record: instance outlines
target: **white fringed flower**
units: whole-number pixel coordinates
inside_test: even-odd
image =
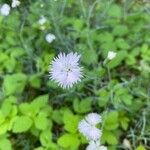
[[[11,7],[14,8],[20,5],[20,1],[18,0],[12,0],[12,2]]]
[[[48,33],[45,38],[45,40],[49,43],[50,43],[54,40],[56,39],[55,35],[50,33]]]
[[[7,4],[3,4],[0,8],[0,14],[3,16],[8,16],[10,12],[10,6]]]
[[[88,134],[90,129],[91,129],[91,124],[90,126],[88,122],[87,124],[87,120],[86,122],[84,119],[80,121],[78,127],[78,128],[80,132],[81,133],[85,136],[87,137]]]
[[[100,146],[100,145],[99,141],[98,143],[93,141],[91,141],[87,147],[86,150],[98,150],[98,146]]]
[[[88,120],[86,121],[93,125],[95,125],[101,122],[101,116],[99,114],[95,113],[91,113],[87,115],[85,119]]]
[[[80,55],[79,55],[76,53],[70,52],[72,53],[67,54],[63,53],[60,53],[52,62],[50,66],[50,78],[55,81],[63,88],[69,88],[73,86],[73,84],[74,84],[81,80],[82,74],[82,69],[79,65],[79,63]]]
[[[115,58],[117,53],[112,51],[109,51],[108,54],[107,59],[111,60]]]
[[[90,141],[96,141],[100,139],[102,134],[101,130],[97,128],[96,129],[96,124],[100,123],[101,121],[101,116],[95,113],[90,113],[92,114],[88,114],[85,118],[86,119],[81,120],[78,126],[79,131]]]
[[[92,141],[92,140],[96,141],[100,139],[102,134],[102,131],[94,126],[91,126],[90,130],[88,131],[87,136],[88,140]]]
[[[41,16],[38,22],[41,26],[42,25],[46,23],[47,19],[43,16]]]
[[[102,145],[101,145],[98,150],[107,150],[107,147]]]
[[[107,150],[107,147],[104,146],[100,144],[101,134],[102,136],[102,131],[95,126],[102,121],[101,118],[101,116],[99,114],[95,113],[91,113],[89,114],[84,118],[86,119],[82,119],[79,123],[78,128],[81,134],[82,133],[87,139],[88,141],[89,139],[89,144],[86,149],[87,150]]]
[[[102,145],[101,146],[99,141],[93,142],[95,141],[91,141],[87,147],[86,150],[107,150],[107,147],[106,147]]]

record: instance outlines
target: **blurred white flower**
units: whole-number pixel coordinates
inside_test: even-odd
[[[102,145],[101,146],[99,141],[94,142],[96,141],[91,141],[87,147],[86,150],[107,150],[107,147],[106,147]]]
[[[40,4],[40,7],[43,8],[44,6],[44,4]]]
[[[97,128],[96,129],[96,124],[100,123],[101,121],[101,116],[95,113],[90,113],[92,114],[88,114],[85,118],[86,119],[81,120],[78,126],[79,131],[90,141],[94,141],[92,140],[96,141],[100,139],[102,134],[101,130]]]
[[[54,58],[54,59],[51,64],[49,74],[50,72],[50,78],[55,81],[63,88],[69,88],[73,86],[73,84],[74,84],[81,80],[82,74],[82,69],[79,65],[79,63],[80,55],[79,55],[76,53],[71,52],[71,53],[68,54],[62,53],[59,54],[58,57]]]
[[[45,38],[48,43],[50,43],[54,40],[56,39],[55,35],[50,33],[48,33]]]
[[[87,115],[85,119],[86,119],[87,122],[93,125],[95,125],[101,122],[101,116],[99,114],[95,113],[91,113]]]
[[[47,19],[43,16],[41,16],[38,22],[41,26],[42,25],[46,23]]]
[[[18,0],[12,0],[12,2],[11,7],[14,8],[20,5],[20,1]]]
[[[107,150],[107,147],[102,145],[97,149],[100,150]]]
[[[91,126],[91,127],[87,134],[87,137],[90,141],[94,140],[95,141],[100,139],[102,134],[102,131],[94,126]]]
[[[109,51],[108,54],[107,59],[111,60],[115,58],[117,53],[112,51]]]
[[[130,141],[128,139],[124,139],[123,142],[123,146],[128,149],[132,149],[130,148],[132,147]]]
[[[81,133],[85,136],[87,136],[88,133],[91,127],[91,126],[88,122],[83,119],[83,120],[80,121],[78,127],[78,128],[80,132]]]
[[[0,8],[0,14],[3,16],[8,16],[10,12],[10,6],[7,4],[3,4]]]
[[[100,147],[100,142],[91,141],[87,147],[86,150],[98,150],[99,145]]]

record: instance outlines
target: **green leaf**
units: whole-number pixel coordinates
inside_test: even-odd
[[[116,145],[118,142],[117,137],[113,132],[107,131],[104,130],[103,133],[102,137],[102,141],[103,143],[106,142],[111,145]]]
[[[108,62],[107,66],[111,69],[112,68],[114,68],[121,64],[122,61],[126,58],[127,54],[127,52],[125,51],[121,51],[119,52],[118,52],[115,58],[109,62]]]
[[[110,98],[109,93],[109,92],[104,89],[102,89],[98,91],[97,94],[99,97],[98,101],[98,105],[101,107],[104,107],[107,103],[109,100],[109,96]]]
[[[119,127],[117,126],[119,125],[118,122],[118,112],[114,111],[108,113],[106,118],[105,121],[104,128],[107,130],[114,130]]]
[[[27,76],[26,75],[21,73],[17,73],[17,74],[10,75],[6,75],[4,79],[3,86],[4,91],[5,95],[8,95],[6,96],[17,93],[22,93],[25,87],[27,79]]]
[[[7,131],[9,127],[9,121],[6,121],[1,124],[0,125],[0,135],[5,134]]]
[[[65,112],[64,115],[63,119],[65,126],[64,125],[65,130],[66,130],[71,133],[76,133],[78,128],[79,118],[79,116],[75,115],[74,115],[70,112]]]
[[[99,42],[107,42],[105,43],[111,42],[109,43],[113,42],[114,37],[113,36],[112,34],[108,32],[103,32],[105,33],[99,34],[98,39],[99,40],[101,41]]]
[[[0,109],[0,126],[5,120],[5,119],[4,115]]]
[[[126,42],[123,38],[120,38],[116,39],[115,43],[117,48],[125,50],[128,50],[130,47],[128,43],[127,44],[127,40]]]
[[[73,18],[72,22],[73,20],[73,25],[74,29],[80,32],[84,25],[84,23],[82,19]]]
[[[29,78],[29,82],[32,87],[36,88],[40,88],[41,84],[41,80],[39,75],[35,74],[31,75]]]
[[[40,141],[42,145],[42,146],[47,147],[48,143],[52,140],[52,132],[51,134],[50,130],[43,130],[45,131],[41,132],[40,137]]]
[[[54,110],[52,113],[52,118],[56,123],[61,124],[63,123],[63,119],[62,116],[62,114],[63,116],[62,111],[58,110]]]
[[[35,116],[42,108],[47,106],[48,100],[48,95],[47,94],[45,95],[39,96],[34,99],[30,104],[28,103],[23,103],[19,106],[19,110],[20,110],[22,114],[31,116]]]
[[[16,103],[17,99],[15,98],[17,97],[11,96],[7,98],[7,100],[6,98],[2,104],[1,109],[1,110],[4,116],[8,116],[12,110],[13,104]]]
[[[98,56],[95,50],[90,49],[86,46],[83,44],[79,44],[77,45],[79,50],[78,50],[81,55],[82,53],[81,61],[87,65],[94,64],[97,62]]]
[[[5,138],[0,138],[0,150],[12,150],[11,142],[7,139]]]
[[[33,115],[32,110],[33,112],[32,106],[28,103],[23,103],[19,105],[19,109],[22,114],[32,116]]]
[[[20,116],[16,117],[16,118],[14,122],[12,129],[14,133],[19,133],[24,132],[28,130],[29,130],[32,125],[33,121],[27,116]]]
[[[47,128],[48,126],[48,119],[44,114],[40,113],[39,115],[34,118],[35,127],[40,130],[43,130]]]
[[[112,17],[120,18],[122,15],[122,10],[120,6],[115,4],[112,4],[108,10],[108,15]]]
[[[36,147],[38,148],[34,148],[34,150],[47,150],[43,147]]]
[[[127,130],[129,122],[129,119],[126,117],[124,117],[119,120],[121,124],[121,127],[125,130]]]
[[[66,134],[62,135],[58,140],[58,143],[61,147],[69,149],[78,148],[80,143],[80,140],[79,140],[77,135],[75,134]]]
[[[31,104],[32,106],[33,109],[34,107],[35,112],[39,112],[40,109],[47,105],[49,96],[48,94],[44,94],[46,95],[42,95],[37,97],[33,100]]]
[[[128,33],[128,29],[127,26],[123,25],[119,25],[115,26],[115,28],[113,30],[113,35],[119,36],[123,36],[127,34]]]
[[[143,145],[141,145],[137,147],[136,150],[146,150]]]
[[[85,99],[84,99],[80,101],[77,99],[76,98],[73,102],[73,107],[76,112],[81,113],[85,113],[91,111],[92,99],[91,98],[87,98]]]

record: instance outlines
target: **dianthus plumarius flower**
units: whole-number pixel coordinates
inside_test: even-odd
[[[91,113],[87,115],[85,119],[88,120],[86,121],[90,123],[89,124],[95,125],[101,122],[101,116],[99,114],[95,113]]]
[[[78,126],[79,131],[90,141],[95,141],[99,140],[102,134],[101,130],[97,128],[96,127],[97,124],[101,122],[101,116],[99,114],[95,113],[91,113],[89,114],[84,118],[86,119],[81,120]]]
[[[74,53],[72,52],[68,54],[62,53],[61,53],[55,58],[54,59],[51,64],[50,67],[49,74],[50,72],[50,79],[51,79],[57,82],[59,85],[60,86],[65,89],[65,88],[69,88],[73,86],[76,83],[80,81],[81,81],[82,73],[82,69],[79,65],[79,63],[80,55],[78,53]]]
[[[20,5],[20,1],[18,0],[12,0],[12,2],[11,7],[14,8]]]
[[[112,51],[109,51],[107,57],[107,59],[111,60],[115,58],[117,53]]]
[[[101,134],[102,136],[102,131],[95,126],[100,123],[101,123],[102,119],[101,121],[101,116],[99,114],[95,113],[91,113],[89,114],[84,118],[86,119],[82,119],[79,123],[78,126],[79,132],[83,134],[87,139],[88,141],[89,139],[89,144],[86,149],[87,150],[107,150],[107,147],[104,146],[100,144]]]
[[[99,141],[94,142],[96,141],[91,141],[87,147],[86,150],[107,150],[107,147],[106,147],[102,145],[101,146]]]
[[[45,40],[49,43],[53,42],[56,38],[54,34],[49,33],[45,36]]]
[[[3,16],[8,16],[10,12],[10,6],[7,4],[2,4],[4,5],[0,6],[0,14]]]

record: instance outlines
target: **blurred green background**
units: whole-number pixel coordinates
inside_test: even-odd
[[[101,143],[108,146],[108,150],[122,150],[126,149],[133,150],[146,150],[150,149],[150,0],[42,0],[22,0],[19,7],[11,9],[10,14],[5,17],[0,15],[0,115],[0,150],[85,150],[87,143],[86,139],[80,134],[77,128],[79,121],[86,115],[91,112],[96,112],[102,115],[103,119],[103,133]],[[51,81],[48,76],[48,71],[49,65],[54,56],[61,52],[73,52],[77,52],[81,54],[81,64],[84,69],[84,77],[80,83],[68,90],[64,90],[58,87],[58,85]],[[107,62],[104,66],[103,63],[107,56],[108,51],[113,51],[117,53],[116,58]],[[56,38],[52,43],[48,43],[44,37],[49,33],[55,34]],[[43,15],[47,20],[43,25],[39,24],[39,20]],[[11,1],[0,0],[0,4],[7,3],[11,6]]]

